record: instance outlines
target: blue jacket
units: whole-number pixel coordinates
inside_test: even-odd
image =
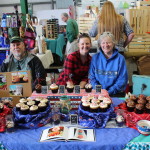
[[[90,66],[89,73],[89,79],[94,89],[96,85],[102,84],[102,89],[106,89],[107,90],[109,94],[116,94],[125,90],[126,88],[127,83],[128,79],[126,64],[124,56],[119,53],[117,49],[114,49],[114,52],[112,56],[108,59],[105,57],[101,49],[99,53],[98,53],[93,56],[92,59]]]

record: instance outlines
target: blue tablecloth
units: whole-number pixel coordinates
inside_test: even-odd
[[[47,44],[47,49],[52,51],[52,53],[54,53],[58,55],[58,57],[59,55],[61,60],[63,59],[63,55],[62,51],[63,53],[63,48],[65,44],[66,44],[65,39],[63,34],[59,34],[57,39],[47,39],[45,40]]]
[[[55,142],[56,141],[50,142],[39,142],[39,141],[42,131],[49,127],[40,127],[42,128],[34,129],[17,129],[16,132],[12,133],[0,133],[0,140],[3,145],[9,150],[50,150],[48,149],[55,150],[99,150],[119,150],[123,149],[128,142],[139,135],[138,131],[131,128],[107,128],[95,129],[96,137],[96,141],[94,142],[61,142],[63,141]],[[115,106],[122,102],[123,101],[117,98],[113,98],[114,106]]]

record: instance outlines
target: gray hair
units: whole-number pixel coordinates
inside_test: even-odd
[[[104,32],[99,36],[98,43],[99,47],[103,39],[107,37],[111,38],[113,43],[115,44],[113,45],[116,45],[116,41],[114,35],[110,32]]]
[[[67,13],[62,13],[61,15],[68,18],[69,17]]]

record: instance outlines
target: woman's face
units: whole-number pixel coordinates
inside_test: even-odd
[[[80,53],[83,54],[84,54],[88,53],[91,47],[91,42],[89,38],[81,38],[79,41],[78,45]]]
[[[114,44],[112,41],[113,40],[109,37],[105,37],[101,42],[101,44],[100,44],[102,51],[103,49],[104,54],[108,54],[113,52]]]

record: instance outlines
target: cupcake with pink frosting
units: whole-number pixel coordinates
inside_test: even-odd
[[[93,102],[93,103],[90,104],[90,112],[97,113],[99,109],[99,105],[98,104]]]
[[[88,101],[84,101],[83,100],[82,105],[83,110],[88,111],[89,111],[90,107],[90,102]]]
[[[58,85],[54,83],[50,85],[50,89],[52,92],[53,93],[57,93],[58,91]]]
[[[106,112],[108,108],[108,104],[107,104],[103,102],[102,101],[99,105],[100,109],[100,112]]]
[[[110,98],[105,97],[103,100],[103,102],[107,104],[108,106],[109,108],[112,102]]]

